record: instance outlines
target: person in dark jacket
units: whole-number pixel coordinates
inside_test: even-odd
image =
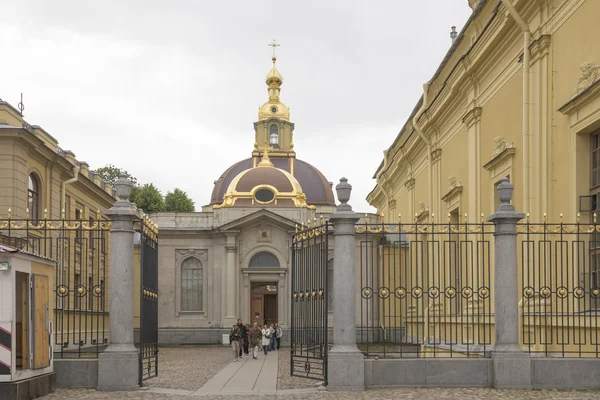
[[[239,354],[240,346],[242,340],[239,327],[237,325],[233,325],[232,329],[229,336],[229,339],[232,346],[232,349],[234,353],[234,360],[232,361],[238,361],[238,357],[242,358]]]
[[[260,328],[259,328],[257,323],[254,323],[252,328],[249,333],[249,342],[251,349],[252,347],[253,355],[253,359],[257,359],[258,350],[261,345],[262,333]]]
[[[249,355],[248,348],[248,334],[246,326],[243,324],[241,319],[237,319],[237,325],[239,328],[242,341],[243,349],[244,354],[247,356]],[[239,356],[241,359],[242,355],[242,347],[240,347],[239,352]]]

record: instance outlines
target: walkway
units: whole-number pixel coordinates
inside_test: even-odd
[[[195,396],[220,395],[245,394],[277,394],[278,360],[278,351],[270,351],[266,357],[261,351],[256,360],[251,357],[244,357],[236,362],[232,362],[214,376],[199,389],[190,395]]]

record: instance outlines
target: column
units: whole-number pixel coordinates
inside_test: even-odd
[[[109,322],[110,332],[109,345],[105,351],[99,355],[98,370],[98,390],[132,390],[138,388],[138,375],[139,369],[138,352],[134,345],[134,297],[134,233],[133,224],[135,220],[140,218],[138,211],[133,208],[129,200],[132,184],[125,176],[121,176],[114,185],[119,199],[111,209],[105,211],[105,215],[109,216],[112,222],[110,242]]]
[[[497,187],[500,204],[495,213],[487,219],[495,224],[494,242],[494,266],[495,272],[493,293],[495,309],[495,346],[492,354],[494,382],[495,388],[531,388],[531,360],[529,354],[522,351],[519,344],[518,279],[516,224],[525,217],[525,214],[516,212],[514,207],[510,202],[515,188],[505,176]]]
[[[236,276],[235,253],[237,249],[235,241],[238,232],[234,233],[227,233],[226,254],[226,286],[225,290],[226,296],[226,314],[223,323],[223,328],[231,328],[231,326],[237,322],[237,319],[235,307],[236,302],[239,295],[236,289]]]
[[[355,233],[354,229],[359,217],[347,203],[350,198],[351,187],[346,178],[342,178],[336,188],[338,199],[341,203],[330,218],[334,226],[334,274],[333,333],[333,345],[328,358],[328,391],[364,391],[364,357],[356,345],[356,305],[357,297],[356,286]]]

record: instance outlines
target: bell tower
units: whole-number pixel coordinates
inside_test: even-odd
[[[274,40],[269,46],[273,47],[272,67],[266,77],[265,81],[268,88],[268,100],[259,108],[258,117],[258,121],[254,123],[255,135],[255,142],[254,146],[253,157],[256,162],[262,153],[261,148],[270,147],[270,157],[276,158],[279,157],[294,158],[295,154],[293,146],[293,136],[294,124],[290,122],[290,112],[288,107],[280,101],[280,94],[283,78],[276,67],[276,58],[275,51],[276,47],[281,46]]]

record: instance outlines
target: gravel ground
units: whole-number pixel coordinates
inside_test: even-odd
[[[277,388],[278,390],[297,389],[315,389],[320,381],[294,376],[290,376],[290,347],[286,347],[279,350],[278,359],[278,377]]]
[[[329,393],[325,392],[313,393],[296,393],[292,394],[259,396],[255,395],[243,395],[244,398],[259,398],[263,400],[287,399],[292,400],[382,400],[386,399],[443,400],[453,399],[468,400],[482,399],[491,400],[539,400],[544,399],[569,400],[573,399],[582,400],[600,399],[600,391],[529,391],[507,390],[498,391],[490,389],[379,389],[356,393]],[[147,400],[169,399],[178,400],[205,399],[209,400],[224,399],[239,399],[241,395],[227,396],[192,397],[184,395],[174,395],[151,393],[142,391],[126,392],[96,392],[92,390],[78,389],[60,389],[51,395],[46,396],[40,399],[47,400],[53,399],[70,400],[111,400],[124,399]]]
[[[212,377],[232,361],[233,357],[231,347],[217,346],[181,346],[179,347],[166,347],[160,348],[159,353],[158,376],[144,382],[144,386],[173,389],[192,390],[198,389]]]

